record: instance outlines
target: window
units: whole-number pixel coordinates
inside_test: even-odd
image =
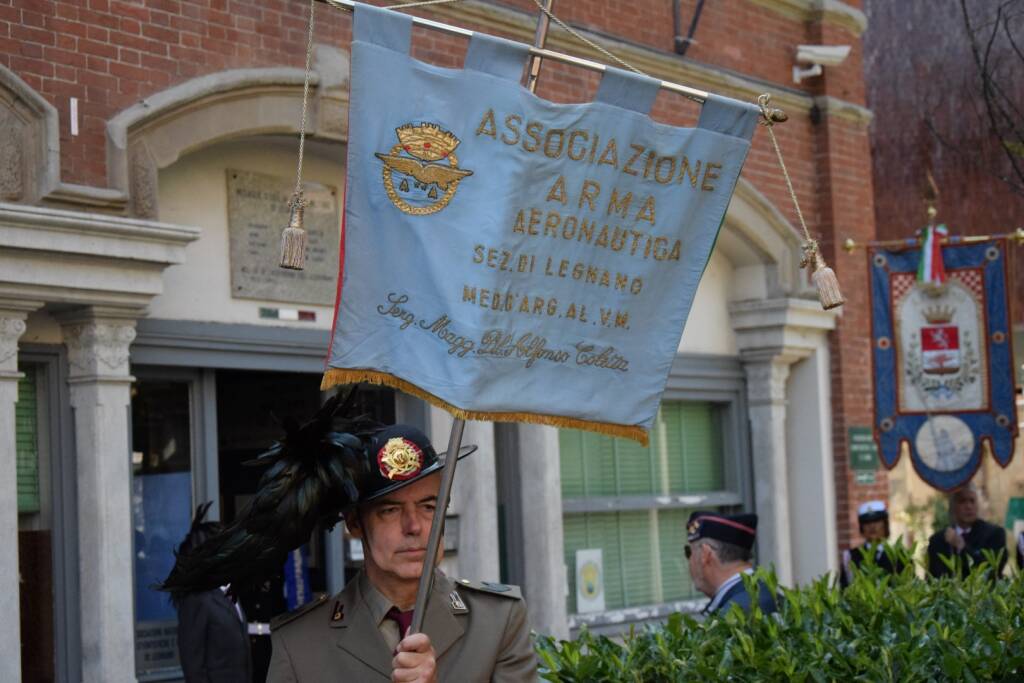
[[[697,508],[717,508],[741,503],[740,494],[727,490],[723,419],[729,405],[709,402],[664,401],[652,429],[649,448],[634,442],[575,430],[560,431],[560,460],[564,517],[564,549],[569,582],[568,613],[576,614],[576,552],[588,549],[601,549],[605,610],[666,603],[700,597],[692,585],[683,551],[686,522],[691,511]]]
[[[15,406],[16,444],[17,507],[19,514],[40,512],[40,488],[37,389],[37,377],[34,366],[18,366],[24,375],[18,382],[18,400]]]

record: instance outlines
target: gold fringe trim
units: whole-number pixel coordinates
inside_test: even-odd
[[[611,436],[631,439],[646,447],[649,442],[647,430],[641,427],[593,421],[561,416],[522,412],[491,412],[466,410],[455,406],[409,382],[388,373],[376,371],[333,368],[327,368],[321,384],[321,390],[325,391],[339,385],[364,382],[394,388],[421,399],[450,413],[455,417],[460,419],[504,422],[521,422],[590,431]]]

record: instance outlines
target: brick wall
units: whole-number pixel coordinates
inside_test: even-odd
[[[981,234],[1004,233],[1024,224],[1024,193],[1012,189],[1001,177],[1014,177],[998,138],[991,133],[981,103],[981,81],[974,65],[959,3],[934,3],[927,0],[912,0],[899,5],[902,22],[895,20],[895,6],[886,0],[872,0],[866,4],[875,30],[866,36],[865,46],[869,53],[870,103],[875,113],[872,131],[876,193],[876,219],[881,240],[910,237],[927,221],[923,196],[926,169],[931,168],[939,190],[938,220],[947,224],[953,234]],[[1016,95],[1020,107],[1024,104],[1024,62],[1011,54],[999,54],[999,49],[1007,50],[1006,42],[997,42],[995,55],[1006,67],[999,85]],[[1016,267],[1013,301],[1024,302],[1024,268]],[[976,24],[981,23],[983,10],[995,8],[996,4],[973,3],[969,6]],[[1017,303],[1012,311],[1016,324],[1024,323],[1024,305]]]
[[[107,187],[105,123],[119,112],[150,95],[197,76],[225,69],[304,64],[308,1],[277,0],[0,0],[0,61],[56,106],[60,116],[61,175],[64,182]],[[846,463],[845,427],[871,424],[866,272],[860,259],[848,257],[836,248],[847,235],[863,241],[875,236],[867,130],[828,115],[815,125],[805,113],[791,112],[791,120],[777,131],[805,217],[841,280],[848,301],[831,340],[837,509],[840,545],[856,542],[855,503],[887,494],[884,475],[876,488],[853,487]],[[688,59],[762,80],[765,90],[795,87],[790,80],[794,45],[804,42],[854,45],[852,56],[841,66],[827,69],[825,78],[805,80],[806,92],[865,104],[860,39],[838,27],[791,18],[749,0],[718,0],[706,3]],[[556,13],[573,25],[653,50],[672,53],[673,39],[671,4],[662,0],[576,0],[556,4]],[[758,134],[743,174],[796,226],[798,221],[766,135]],[[537,93],[557,102],[592,99],[599,78],[593,74],[555,64],[546,64]],[[448,67],[462,63],[463,40],[416,28],[413,55]],[[350,16],[318,3],[317,41],[344,47],[350,39]],[[681,97],[662,92],[655,105],[654,117],[670,123],[693,123],[698,109]],[[80,133],[73,138],[68,131],[70,97],[79,99]],[[536,15],[532,0],[504,0],[495,4]],[[682,1],[682,32],[689,26],[696,0]]]

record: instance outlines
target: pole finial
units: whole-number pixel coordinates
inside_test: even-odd
[[[928,224],[934,226],[936,218],[938,213],[937,204],[939,197],[939,192],[934,177],[930,168],[926,169],[926,183],[923,194],[923,198],[926,205],[926,211],[928,219]]]

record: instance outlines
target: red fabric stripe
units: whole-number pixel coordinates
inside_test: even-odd
[[[349,150],[346,144],[346,173],[343,191],[344,195],[340,209],[341,213],[339,244],[339,267],[334,314],[330,334],[330,338],[325,361],[325,373],[332,355],[333,346],[339,315],[343,284],[343,278],[345,258],[345,217],[348,194],[348,176]],[[350,106],[347,113],[347,126],[350,125],[351,115]]]
[[[932,271],[931,276],[934,281],[940,283],[944,283],[947,279],[942,256],[941,246],[942,234],[933,228],[932,251],[932,257],[931,261]]]
[[[744,531],[752,535],[756,535],[755,530],[745,525],[721,517],[709,515],[704,515],[698,518],[701,519],[709,519]]]

